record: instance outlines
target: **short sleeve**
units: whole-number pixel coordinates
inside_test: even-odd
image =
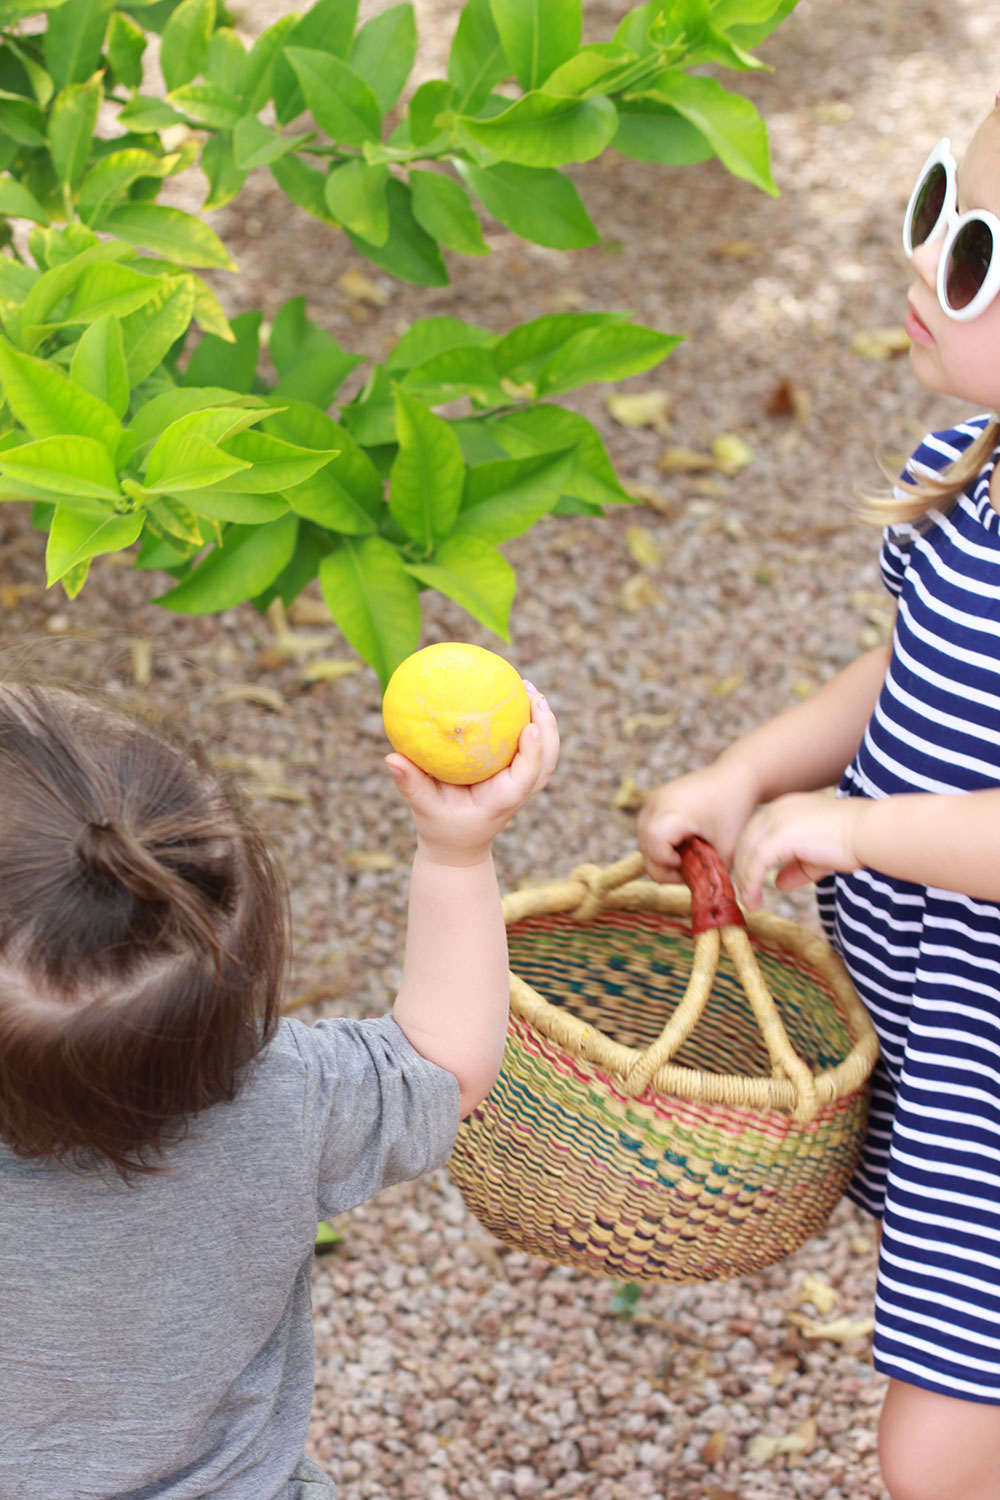
[[[419,1055],[391,1016],[363,1020],[327,1019],[308,1026],[291,1021],[292,1038],[306,1069],[304,1139],[315,1168],[318,1217],[332,1217],[360,1204],[391,1184],[415,1178],[448,1160],[459,1123],[459,1086],[454,1075]]]
[[[898,599],[901,592],[913,537],[913,527],[907,524],[899,524],[884,528],[879,563],[882,580],[887,590],[893,597]]]

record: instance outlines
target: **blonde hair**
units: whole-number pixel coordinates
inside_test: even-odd
[[[1000,417],[991,414],[982,432],[957,459],[938,474],[897,476],[886,462],[880,465],[893,486],[890,490],[870,492],[858,489],[861,518],[879,526],[910,524],[921,528],[930,524],[930,512],[947,513],[958,498],[979,475],[992,455],[1000,438]]]

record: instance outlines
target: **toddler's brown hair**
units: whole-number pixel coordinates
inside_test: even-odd
[[[46,1158],[83,1169],[110,1165],[123,1179],[162,1168],[165,1149],[182,1137],[199,1111],[235,1097],[254,1059],[271,1037],[277,1022],[288,953],[287,891],[280,870],[238,798],[221,784],[198,746],[175,739],[172,732],[62,685],[0,681],[0,1140],[23,1158]]]

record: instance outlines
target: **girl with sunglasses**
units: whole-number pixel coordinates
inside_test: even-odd
[[[710,766],[656,788],[639,815],[639,842],[651,877],[678,880],[677,845],[690,834],[704,835],[730,863],[745,903],[758,906],[768,870],[782,891],[816,880],[820,915],[876,1025],[881,1044],[868,1137],[850,1197],[881,1221],[873,1362],[889,1379],[879,1432],[881,1469],[892,1500],[996,1500],[1000,1493],[1000,467],[1000,110],[997,106],[977,130],[959,170],[945,140],[928,157],[906,210],[903,241],[913,272],[907,321],[912,368],[924,386],[989,411],[922,440],[890,496],[869,503],[886,524],[881,555],[882,577],[897,603],[892,642],[863,655],[806,700],[737,741]]]

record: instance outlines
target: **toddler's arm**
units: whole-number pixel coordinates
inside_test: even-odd
[[[904,881],[963,893],[976,899],[1000,902],[1000,788],[964,794],[905,794],[878,800],[863,798],[834,799],[825,795],[792,795],[780,798],[751,818],[737,849],[734,864],[735,881],[746,904],[759,905],[763,879],[768,870],[777,869],[777,885],[784,890],[799,886],[830,871],[846,872],[865,867]]]
[[[889,659],[889,647],[879,647],[853,662],[810,697],[741,738],[708,767],[660,786],[647,798],[638,820],[638,840],[650,877],[662,881],[680,879],[677,844],[694,833],[712,842],[724,861],[730,862],[744,827],[758,806],[791,791],[813,791],[836,783],[858,747],[882,685]]]
[[[469,787],[443,784],[433,780],[400,754],[389,755],[386,762],[414,818],[418,841],[412,869],[402,983],[393,1008],[393,1016],[418,1053],[456,1075],[463,1118],[483,1099],[497,1078],[505,1044],[509,989],[506,933],[491,852],[492,839],[531,795],[545,786],[558,760],[559,739],[555,719],[545,700],[527,683],[533,718],[522,734],[512,765],[486,781]]]

